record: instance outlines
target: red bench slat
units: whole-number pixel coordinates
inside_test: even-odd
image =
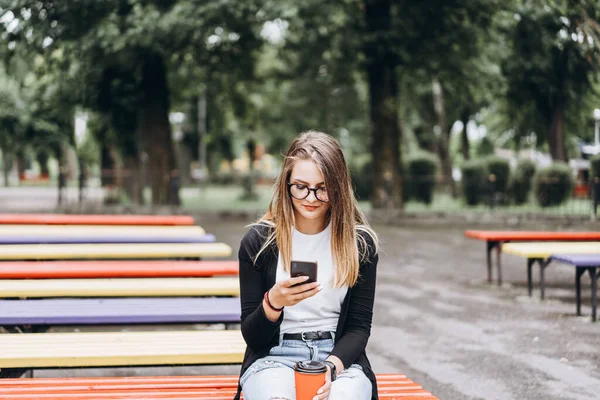
[[[172,261],[158,260],[136,261],[95,261],[34,261],[0,262],[0,279],[78,279],[97,278],[133,278],[156,277],[207,277],[221,275],[233,276],[239,274],[239,262],[235,260],[218,261]]]
[[[563,232],[541,231],[497,231],[475,230],[467,230],[465,233],[465,237],[473,239],[493,241],[600,241],[600,232]]]
[[[156,225],[183,226],[194,225],[194,218],[191,216],[170,215],[166,216],[154,215],[120,215],[66,214],[0,214],[0,224],[23,224],[56,225]]]
[[[111,400],[116,399],[225,399],[230,400],[234,395],[237,385],[237,376],[186,376],[180,377],[133,377],[111,378],[54,378],[12,379],[0,380],[0,398],[7,400],[38,399],[78,399],[82,400],[101,399]],[[385,399],[422,400],[437,400],[437,398],[417,384],[401,374],[380,374],[378,378],[378,383],[380,398]]]

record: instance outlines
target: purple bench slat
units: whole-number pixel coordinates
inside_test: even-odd
[[[104,324],[135,324],[158,323],[234,323],[240,321],[240,298],[115,298],[111,299],[43,299],[21,300],[0,300],[0,325],[81,325]]]
[[[212,243],[216,241],[214,234],[204,234],[204,235],[173,237],[168,237],[152,235],[126,236],[115,235],[105,236],[60,236],[56,237],[42,236],[38,237],[29,235],[25,236],[19,236],[19,235],[7,237],[0,236],[0,245],[5,244],[72,244],[95,243]]]
[[[550,258],[553,260],[559,261],[577,266],[578,267],[596,267],[600,266],[600,254],[563,254],[559,255],[552,255]]]

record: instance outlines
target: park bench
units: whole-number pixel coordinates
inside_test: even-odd
[[[600,232],[563,232],[541,231],[498,231],[476,230],[468,230],[463,234],[468,238],[485,241],[486,243],[487,266],[488,272],[488,282],[492,283],[492,251],[496,250],[497,285],[502,285],[502,273],[501,262],[502,244],[512,242],[570,241],[600,241]]]
[[[230,400],[234,397],[239,379],[235,376],[151,376],[149,377],[85,378],[45,378],[11,379],[0,380],[0,398],[7,400],[39,399],[52,400],[74,398],[81,400],[104,399],[108,400],[125,399],[197,399]],[[401,374],[377,374],[379,398],[383,400],[437,400],[437,398],[418,384]]]
[[[177,331],[109,332],[2,334],[0,342],[0,377],[19,376],[28,369],[51,368],[79,368],[86,367],[184,365],[241,364],[246,345],[239,330],[182,330]]]
[[[146,278],[187,277],[237,276],[239,272],[239,264],[237,260],[205,260],[201,261],[191,260],[86,260],[63,260],[59,261],[8,261],[0,262],[0,279],[50,279],[95,278]]]
[[[43,237],[64,236],[68,237],[84,235],[97,237],[110,236],[120,236],[124,237],[139,236],[154,236],[185,237],[202,235],[206,234],[205,230],[199,226],[125,226],[79,225],[74,226],[68,225],[0,225],[0,237],[20,236],[29,237]]]
[[[215,236],[211,234],[202,234],[204,235],[186,236],[171,236],[149,235],[139,235],[135,236],[119,235],[96,236],[92,235],[68,236],[50,236],[46,235],[34,236],[29,235],[11,236],[0,236],[0,245],[13,244],[82,244],[105,243],[210,243],[215,242]]]
[[[0,245],[13,244],[42,244],[97,243],[206,243],[215,242],[215,236],[207,233],[200,226],[123,226],[119,227],[113,226],[74,226],[30,225],[0,225]]]
[[[66,298],[54,299],[50,298],[25,300],[0,300],[0,326],[4,326],[14,332],[41,332],[52,326],[63,325],[158,324],[189,323],[240,323],[240,300],[236,297],[213,298],[209,297],[179,298],[173,297],[159,298],[152,298],[82,298],[72,299]]]
[[[0,280],[0,298],[40,298],[63,297],[136,297],[195,296],[239,296],[239,282],[237,278],[227,277],[215,277],[213,278],[135,278],[113,279],[108,278],[90,279],[34,279]]]
[[[538,264],[540,268],[540,298],[544,300],[545,294],[545,270],[551,262],[553,260],[564,255],[576,255],[580,256],[587,255],[600,255],[600,243],[596,242],[536,242],[532,243],[514,243],[502,244],[503,252],[527,258],[527,267],[528,289],[529,296],[531,296],[533,287],[532,280],[532,271],[533,265]],[[580,276],[576,276],[576,286],[579,284]]]
[[[221,243],[119,243],[113,244],[95,243],[93,244],[64,244],[4,245],[0,246],[0,261],[17,260],[48,260],[71,259],[170,259],[217,257],[228,257],[231,253],[231,248],[227,244]]]
[[[0,224],[28,224],[51,225],[134,225],[138,226],[165,225],[177,226],[194,225],[194,218],[190,216],[175,216],[171,215],[167,216],[151,215],[96,215],[74,214],[0,214]]]
[[[589,273],[591,281],[591,291],[592,321],[596,321],[597,305],[597,281],[600,276],[597,269],[600,268],[600,254],[562,254],[560,255],[553,255],[549,258],[553,260],[572,265],[576,268],[575,280],[576,286],[576,305],[577,315],[581,316],[581,277],[586,271]]]

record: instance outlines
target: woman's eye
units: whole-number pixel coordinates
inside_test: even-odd
[[[325,187],[319,187],[317,190],[324,193],[327,191]]]
[[[306,188],[306,185],[297,184],[295,185],[297,189],[302,190]]]

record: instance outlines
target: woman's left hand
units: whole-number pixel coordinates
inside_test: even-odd
[[[329,397],[331,389],[332,382],[331,381],[331,370],[329,366],[327,366],[326,380],[325,385],[320,388],[317,392],[317,395],[312,399],[315,400],[327,400]]]

